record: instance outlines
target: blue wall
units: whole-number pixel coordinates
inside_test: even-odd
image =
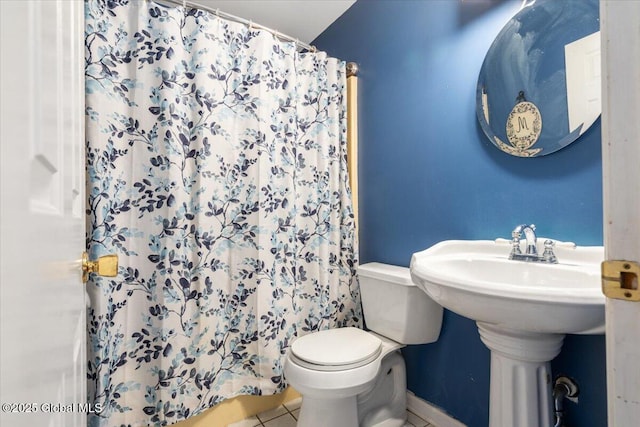
[[[498,151],[483,134],[475,117],[475,93],[478,74],[488,48],[504,24],[518,10],[521,1],[479,1],[439,0],[405,1],[359,0],[313,43],[333,56],[359,63],[360,177],[360,236],[361,262],[375,261],[408,266],[412,254],[445,239],[479,239],[510,238],[511,229],[519,223],[536,223],[539,235],[590,245],[602,245],[602,221],[600,121],[571,146],[548,156],[531,159],[516,158]],[[434,344],[409,347],[403,351],[407,364],[409,389],[472,427],[485,427],[488,422],[489,379],[489,352],[480,341],[474,322],[446,311],[440,340]],[[568,336],[561,354],[551,363],[555,374],[566,374],[576,379],[581,389],[579,404],[567,403],[567,426],[606,426],[605,353],[604,336]]]

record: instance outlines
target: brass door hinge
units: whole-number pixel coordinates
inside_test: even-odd
[[[611,298],[629,301],[640,301],[640,290],[638,284],[640,273],[640,264],[634,261],[618,260],[608,260],[601,263],[602,279],[602,289],[605,296]]]

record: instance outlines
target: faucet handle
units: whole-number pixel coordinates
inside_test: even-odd
[[[522,224],[517,226],[513,229],[513,230],[511,234],[513,239],[515,240],[517,239],[518,241],[521,237],[523,228],[527,225]]]
[[[542,257],[546,263],[558,263],[557,258],[553,250],[555,243],[553,240],[548,239],[544,241],[544,251]]]
[[[522,233],[522,229],[525,225],[517,225],[512,232],[512,238],[511,242],[512,248],[508,259],[512,259],[516,256],[521,254],[520,244],[520,240]]]

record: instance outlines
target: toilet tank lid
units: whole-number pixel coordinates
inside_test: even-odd
[[[412,281],[409,268],[398,266],[374,262],[360,265],[358,268],[358,276],[372,278],[387,281],[398,284],[408,286],[416,286]]]

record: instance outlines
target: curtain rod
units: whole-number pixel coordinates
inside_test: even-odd
[[[259,29],[267,31],[271,33],[276,37],[282,40],[295,43],[298,48],[302,50],[306,50],[310,52],[316,52],[315,46],[310,45],[292,37],[246,19],[215,9],[190,1],[178,0],[155,0],[153,1],[160,4],[164,3],[168,3],[180,6],[203,10],[214,14],[219,17],[247,25],[251,29]]]

